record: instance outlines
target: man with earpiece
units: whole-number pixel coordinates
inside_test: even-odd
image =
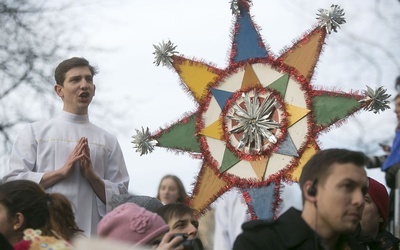
[[[305,164],[300,177],[299,182],[302,193],[303,205],[302,212],[292,207],[274,221],[264,221],[260,220],[243,223],[243,233],[238,236],[234,245],[234,250],[271,249],[275,250],[292,249],[302,249],[306,250],[319,249],[367,249],[355,240],[353,235],[360,221],[365,204],[364,198],[368,190],[368,179],[364,169],[366,158],[363,153],[344,149],[327,149],[317,153]]]

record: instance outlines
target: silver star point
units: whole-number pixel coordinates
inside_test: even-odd
[[[134,144],[134,148],[136,148],[136,152],[139,152],[141,157],[144,153],[145,154],[151,153],[158,142],[156,140],[152,139],[149,130],[148,126],[145,131],[143,127],[142,127],[141,131],[137,129],[135,129],[136,131],[136,135],[132,136],[133,140],[132,143]]]
[[[383,88],[383,85],[378,88],[374,90],[368,86],[366,86],[368,90],[364,90],[365,97],[361,100],[359,101],[360,103],[365,105],[364,109],[368,111],[373,111],[374,113],[378,113],[385,110],[390,108],[388,99],[391,95],[386,93],[387,90]]]
[[[323,28],[324,26],[328,34],[331,34],[332,30],[337,33],[337,28],[340,28],[340,25],[346,23],[344,16],[345,15],[344,10],[338,5],[336,5],[332,4],[329,9],[318,9],[319,13],[317,13],[317,18],[319,21],[319,27]]]
[[[155,52],[152,53],[155,55],[155,59],[153,63],[158,67],[161,63],[162,65],[163,66],[171,66],[173,62],[173,55],[177,54],[179,52],[175,51],[175,50],[177,46],[173,44],[169,39],[167,43],[163,41],[157,45],[153,45],[154,49],[155,47]]]

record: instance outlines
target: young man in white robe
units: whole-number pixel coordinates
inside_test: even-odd
[[[57,192],[66,196],[73,204],[76,209],[75,215],[78,226],[89,236],[96,233],[96,228],[99,221],[111,208],[111,198],[113,194],[123,194],[127,193],[129,178],[121,148],[115,136],[98,127],[90,122],[88,116],[88,108],[95,94],[96,87],[93,81],[96,70],[86,59],[74,57],[60,63],[55,71],[56,84],[54,88],[56,93],[63,100],[63,111],[56,117],[47,121],[40,121],[26,125],[17,138],[10,155],[9,168],[2,181],[8,181],[18,179],[27,179],[37,182],[48,192]]]

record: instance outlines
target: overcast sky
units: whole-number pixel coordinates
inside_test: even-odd
[[[159,147],[150,155],[139,156],[132,147],[131,137],[140,126],[149,127],[152,132],[174,122],[183,117],[185,112],[194,111],[197,106],[183,90],[178,75],[167,67],[156,67],[153,63],[153,44],[170,39],[177,47],[177,51],[187,57],[200,59],[214,64],[221,69],[228,65],[228,54],[231,43],[230,35],[232,27],[233,18],[228,0],[205,0],[201,1],[183,0],[149,0],[147,1],[121,1],[90,7],[81,12],[82,16],[72,17],[80,23],[88,47],[99,47],[107,51],[98,51],[88,50],[77,56],[83,56],[100,67],[100,73],[95,80],[97,87],[95,99],[119,114],[120,119],[116,121],[107,121],[107,109],[103,116],[104,120],[91,120],[118,136],[125,158],[131,179],[129,190],[135,194],[155,195],[159,181],[164,174],[174,174],[180,177],[189,192],[201,166],[201,161],[193,159],[187,154],[176,154]],[[344,91],[363,90],[366,84],[374,88],[384,84],[393,93],[393,81],[400,71],[398,67],[379,46],[397,51],[390,51],[399,59],[399,36],[395,37],[392,27],[381,21],[400,13],[400,2],[393,0],[382,1],[362,0],[347,1],[342,0],[334,2],[345,9],[347,22],[339,31],[329,36],[312,81],[312,85],[327,89],[337,88]],[[251,10],[255,22],[261,29],[261,36],[274,54],[278,56],[282,49],[292,45],[293,41],[301,36],[316,23],[316,13],[319,8],[328,8],[332,1],[282,0],[254,0]],[[377,115],[363,111],[339,128],[334,128],[329,132],[320,137],[320,148],[337,147],[356,149],[361,145],[378,149],[377,144],[381,142],[390,142],[393,136],[396,120],[392,109]],[[378,169],[372,174],[383,181]],[[371,64],[367,58],[372,58],[376,64]],[[92,112],[103,113],[99,109]],[[358,125],[363,124],[362,130]]]

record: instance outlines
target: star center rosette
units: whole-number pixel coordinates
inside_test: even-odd
[[[282,92],[277,87],[283,84],[290,86],[291,92],[297,95],[299,91],[304,96],[299,84],[295,81],[289,79],[288,75],[271,68],[267,63],[258,63],[253,65],[247,64],[240,68],[210,89],[209,95],[198,119],[200,139],[204,155],[210,159],[204,159],[218,169],[219,173],[225,172],[244,179],[252,178],[261,181],[287,167],[293,157],[298,157],[298,153],[287,126],[292,126],[294,120],[304,116],[310,111],[306,109],[306,98],[298,98]],[[296,141],[298,148],[305,142],[308,127],[306,122],[297,124],[296,129],[290,131],[296,131]],[[287,110],[292,111],[294,106],[289,100],[296,100],[296,105],[302,105],[295,110],[302,110],[302,116],[297,117],[293,115],[290,121]],[[280,164],[272,164],[276,167],[267,168],[267,161],[274,162],[275,157]],[[288,164],[282,164],[282,159]],[[288,100],[285,101],[285,95]]]
[[[236,154],[241,155],[245,159],[252,155],[268,154],[271,148],[276,145],[279,139],[282,135],[280,127],[282,126],[283,116],[284,110],[282,104],[273,95],[273,93],[265,89],[255,89],[245,92],[240,91],[234,94],[233,100],[228,100],[227,104],[222,113],[224,118],[225,138],[231,151],[236,150]]]

